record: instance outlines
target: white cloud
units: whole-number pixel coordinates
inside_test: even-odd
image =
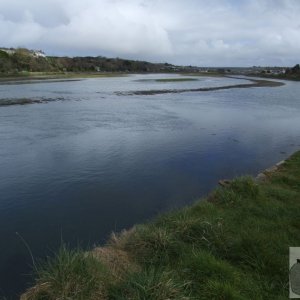
[[[193,0],[182,1],[178,0],[143,0],[36,0],[0,0],[0,45],[7,46],[24,46],[32,48],[41,48],[51,54],[88,55],[104,55],[172,62],[180,64],[211,65],[241,65],[274,64],[289,65],[297,63],[298,55],[300,48],[300,0],[213,0],[209,1]]]

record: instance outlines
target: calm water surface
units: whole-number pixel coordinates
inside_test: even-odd
[[[80,81],[60,82],[34,82],[26,84],[0,85],[0,99],[28,98],[48,100],[43,104],[20,105],[0,107],[0,296],[12,297],[25,288],[31,263],[30,256],[16,232],[27,241],[35,257],[43,257],[59,246],[61,239],[73,246],[79,243],[84,247],[105,242],[111,231],[127,228],[138,222],[143,222],[161,212],[190,203],[209,192],[217,183],[219,178],[228,178],[245,174],[256,174],[261,170],[283,159],[300,148],[300,83],[287,81],[285,86],[270,88],[255,88],[144,96],[120,96],[115,93],[136,90],[210,87],[243,83],[248,81],[228,78],[201,78],[197,81],[185,82],[155,82],[156,78],[178,77],[180,75],[132,75],[127,77],[115,78],[84,79]]]

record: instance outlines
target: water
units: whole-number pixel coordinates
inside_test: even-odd
[[[157,82],[152,79],[176,77],[180,75],[162,75],[134,75],[119,78],[85,79],[80,81],[58,82],[34,82],[26,84],[0,85],[0,98],[22,98],[43,99],[50,101],[41,104],[19,105],[0,107],[0,293],[11,298],[26,287],[26,283],[30,282],[30,256],[16,231],[26,240],[36,258],[43,257],[59,246],[61,239],[73,246],[79,244],[84,247],[103,243],[112,231],[127,228],[138,222],[143,222],[162,212],[191,203],[211,190],[221,178],[231,178],[238,175],[255,174],[281,160],[300,148],[300,83],[287,81],[285,86],[277,87],[240,89],[145,96],[121,96],[114,93],[135,90],[209,87],[244,83],[246,80],[201,77],[199,81],[183,82]]]

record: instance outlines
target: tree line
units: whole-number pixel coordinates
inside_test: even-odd
[[[94,57],[89,56],[85,57],[67,57],[45,56],[43,57],[34,55],[33,51],[23,48],[20,48],[10,51],[14,53],[7,53],[6,51],[0,50],[0,72],[3,73],[37,72],[118,72],[149,72],[170,71],[174,69],[173,65],[165,63],[159,63],[157,64],[144,61],[139,61],[116,58],[108,58],[100,56]]]

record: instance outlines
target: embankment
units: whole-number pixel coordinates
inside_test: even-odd
[[[195,204],[161,216],[146,224],[135,226],[132,230],[112,235],[106,246],[93,249],[89,253],[79,250],[68,250],[64,245],[54,258],[49,259],[43,264],[39,266],[36,275],[36,286],[28,290],[20,299],[182,299],[288,299],[288,276],[289,246],[300,246],[300,151],[275,168],[267,170],[261,180],[257,181],[250,177],[238,178],[215,190],[205,199],[197,202]]]

